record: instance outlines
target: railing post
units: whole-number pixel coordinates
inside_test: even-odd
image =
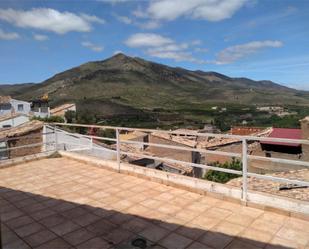
[[[120,141],[119,134],[119,130],[120,129],[116,128],[116,146],[117,154],[117,158],[118,172],[120,172]]]
[[[247,168],[248,162],[247,151],[248,147],[247,145],[247,141],[248,140],[244,139],[242,141],[242,199],[245,203],[247,200]]]
[[[89,142],[91,142],[90,147],[91,151],[93,148],[93,137],[91,137],[91,141]]]
[[[57,151],[58,143],[58,138],[56,129],[56,125],[54,128],[55,140],[55,151]]]

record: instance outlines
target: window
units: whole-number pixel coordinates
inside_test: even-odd
[[[12,126],[10,125],[3,125],[2,128],[10,128]]]
[[[23,104],[18,104],[17,108],[19,112],[20,111],[24,111],[24,107]]]
[[[7,145],[6,142],[2,142],[4,141],[0,142],[0,151],[1,149],[0,154],[0,160],[3,160],[8,158],[8,151],[5,149],[7,149]]]

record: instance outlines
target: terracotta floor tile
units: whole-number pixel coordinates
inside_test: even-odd
[[[66,221],[64,222],[59,224],[55,226],[50,228],[53,232],[60,236],[62,236],[67,233],[69,233],[80,228],[80,226],[75,223],[74,223],[71,221]]]
[[[225,248],[233,239],[233,237],[223,234],[210,231],[203,235],[198,239],[201,243],[214,248],[219,249]]]
[[[46,229],[39,232],[33,234],[29,236],[24,238],[27,243],[32,247],[36,247],[40,245],[56,238],[58,236]]]
[[[61,215],[65,216],[67,218],[75,218],[83,215],[87,213],[87,210],[80,206],[61,212]]]
[[[282,224],[278,223],[273,223],[267,220],[260,218],[262,219],[257,219],[252,223],[250,224],[250,228],[257,229],[262,231],[267,232],[271,234],[274,234],[278,232],[282,226]]]
[[[76,223],[82,227],[86,226],[92,223],[101,219],[102,218],[94,214],[90,213],[86,213],[83,215],[72,219],[72,221]]]
[[[244,229],[245,231],[245,227],[240,225],[234,224],[226,221],[222,221],[211,230],[214,231],[228,235],[233,236],[235,236],[242,232]]]
[[[177,212],[176,211],[175,217],[179,218],[188,222],[190,221],[199,215],[200,214],[191,210],[185,209],[183,209],[181,210]]]
[[[54,211],[49,208],[45,208],[45,209],[40,210],[36,212],[30,214],[33,219],[36,220],[37,220],[37,221],[50,216],[55,214],[55,211]]]
[[[214,249],[214,248],[207,246],[204,244],[198,242],[194,242],[187,247],[185,248],[188,249]]]
[[[202,234],[206,233],[206,231],[200,228],[195,226],[191,226],[189,223],[178,228],[175,232],[179,234],[189,238],[193,240],[197,240]]]
[[[152,199],[149,199],[145,200],[139,203],[142,205],[148,208],[152,209],[156,209],[162,205],[163,203],[163,202],[158,200]]]
[[[250,228],[246,228],[243,233],[242,233],[238,236],[247,243],[254,245],[258,247],[262,247],[262,248],[271,240],[273,236],[267,232],[265,232],[255,229]]]
[[[234,240],[226,247],[224,248],[229,249],[262,249],[262,247],[258,247],[251,244],[245,242],[241,240],[236,239]],[[282,247],[281,249],[283,249]]]
[[[58,238],[55,239],[50,241],[43,244],[36,248],[37,249],[53,249],[51,248],[57,249],[55,248],[60,249],[67,249],[71,247],[71,245],[63,240],[64,239]]]
[[[139,233],[140,236],[144,237],[149,240],[155,242],[159,241],[161,239],[170,233],[170,231],[161,227],[156,225],[154,225],[147,227],[147,228]]]
[[[265,248],[268,249],[276,249],[289,248],[293,248],[302,249],[304,248],[303,245],[299,244],[296,242],[291,241],[283,238],[278,237],[274,237]]]
[[[118,243],[129,243],[125,241],[138,234],[151,241],[162,243],[156,247],[161,249],[172,248],[244,248],[257,249],[257,247],[278,248],[275,244],[304,249],[309,246],[309,222],[225,201],[208,196],[201,195],[132,176],[117,173],[93,166],[63,158],[56,158],[30,162],[23,167],[13,167],[5,169],[1,169],[0,180],[4,187],[0,189],[0,211],[7,225],[3,225],[4,241],[7,245],[15,241],[15,248],[27,246],[15,234],[28,239],[28,243],[35,245],[41,243],[40,247],[53,248],[75,246],[82,248],[109,248]]]
[[[309,233],[308,233],[305,231],[295,230],[290,228],[282,227],[276,235],[277,236],[300,244],[306,246],[309,242]]]
[[[145,229],[146,227],[151,225],[151,223],[139,218],[135,217],[134,218],[128,221],[123,223],[122,226],[122,227],[135,233],[138,233]]]
[[[107,234],[111,231],[117,227],[116,225],[106,220],[102,219],[98,221],[87,226],[86,227],[87,230],[97,235],[97,236],[101,236]]]
[[[41,220],[38,222],[40,223],[47,227],[52,227],[64,222],[68,220],[68,219],[59,214],[55,214],[53,215],[52,215]]]
[[[17,239],[13,241],[8,244],[4,245],[3,248],[4,249],[31,249],[31,247],[22,240],[21,239]]]
[[[102,236],[104,240],[105,240],[111,244],[115,245],[128,240],[128,239],[134,235],[133,233],[125,229],[121,228],[116,228],[106,235]]]
[[[15,230],[16,233],[21,237],[25,237],[40,231],[45,229],[44,228],[40,223],[34,222],[23,226],[16,229]]]
[[[203,212],[212,207],[209,205],[197,202],[194,203],[189,205],[186,208],[193,211],[198,212]]]
[[[274,213],[270,212],[266,212],[259,217],[259,218],[264,219],[273,223],[284,224],[285,222],[288,218],[287,216],[281,215]]]
[[[25,214],[25,213],[17,209],[13,209],[13,210],[8,212],[2,213],[1,214],[1,220],[4,222],[6,222],[10,220],[14,219],[18,217],[26,215]]]
[[[112,245],[111,245],[107,242],[101,238],[97,237],[95,237],[81,244],[76,247],[78,249],[107,249],[112,247]]]
[[[95,235],[84,228],[83,228],[76,230],[72,232],[68,233],[63,236],[63,239],[72,245],[75,246],[91,239],[95,237]]]
[[[187,246],[193,242],[192,240],[188,238],[181,235],[174,233],[172,233],[163,239],[164,240],[159,241],[159,244],[167,248],[172,249],[183,249],[187,247]]]
[[[209,217],[202,215],[198,217],[190,222],[191,223],[197,225],[202,229],[209,230],[211,229],[219,223],[220,223],[221,220],[215,218]]]
[[[20,216],[14,219],[12,219],[6,222],[6,223],[10,228],[15,229],[22,226],[29,224],[34,222],[34,221],[30,216],[24,215],[22,216]]]
[[[116,225],[120,225],[124,223],[129,221],[129,220],[134,218],[133,216],[121,213],[118,212],[113,215],[106,218],[106,220],[107,220]]]
[[[215,218],[215,219],[219,219],[221,220],[226,218],[232,214],[232,212],[228,210],[220,208],[214,207],[212,208],[207,210],[202,214],[208,217]]]
[[[14,232],[2,223],[1,227],[2,239],[2,244],[5,245],[10,243],[14,243],[12,242],[19,240],[19,238],[16,234],[15,232]]]
[[[227,216],[226,221],[243,226],[249,226],[254,220],[255,219],[250,216],[245,215],[241,214],[234,213],[232,214],[228,217]]]

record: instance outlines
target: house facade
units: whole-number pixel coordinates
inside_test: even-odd
[[[43,122],[38,121],[34,120],[29,122],[28,122],[15,127],[4,129],[0,129],[0,146],[1,150],[0,155],[0,160],[6,159],[10,159],[30,155],[36,154],[42,152],[43,146],[38,144],[43,143]],[[32,145],[37,144],[39,145],[29,147],[24,145]],[[24,146],[23,148],[14,149],[14,147],[19,147]]]
[[[16,114],[12,114],[0,115],[0,128],[4,128],[15,127],[25,123],[29,121],[31,116],[24,114],[14,113]]]
[[[13,99],[9,96],[0,96],[0,116],[15,113],[24,114],[28,115],[30,113],[31,109],[31,103],[29,102]]]

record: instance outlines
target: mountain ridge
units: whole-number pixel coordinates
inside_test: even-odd
[[[56,74],[40,83],[4,86],[0,86],[0,94],[10,95],[14,97],[29,101],[48,93],[50,97],[52,106],[66,102],[72,101],[91,107],[92,103],[103,106],[107,104],[108,108],[105,112],[114,105],[117,109],[148,110],[159,108],[170,110],[178,110],[189,106],[202,107],[214,103],[248,105],[276,104],[285,105],[304,105],[309,106],[309,92],[296,90],[267,80],[257,81],[242,77],[234,78],[215,72],[207,72],[199,70],[189,70],[178,67],[173,67],[145,60],[138,57],[131,57],[121,53],[103,60],[88,62]]]

